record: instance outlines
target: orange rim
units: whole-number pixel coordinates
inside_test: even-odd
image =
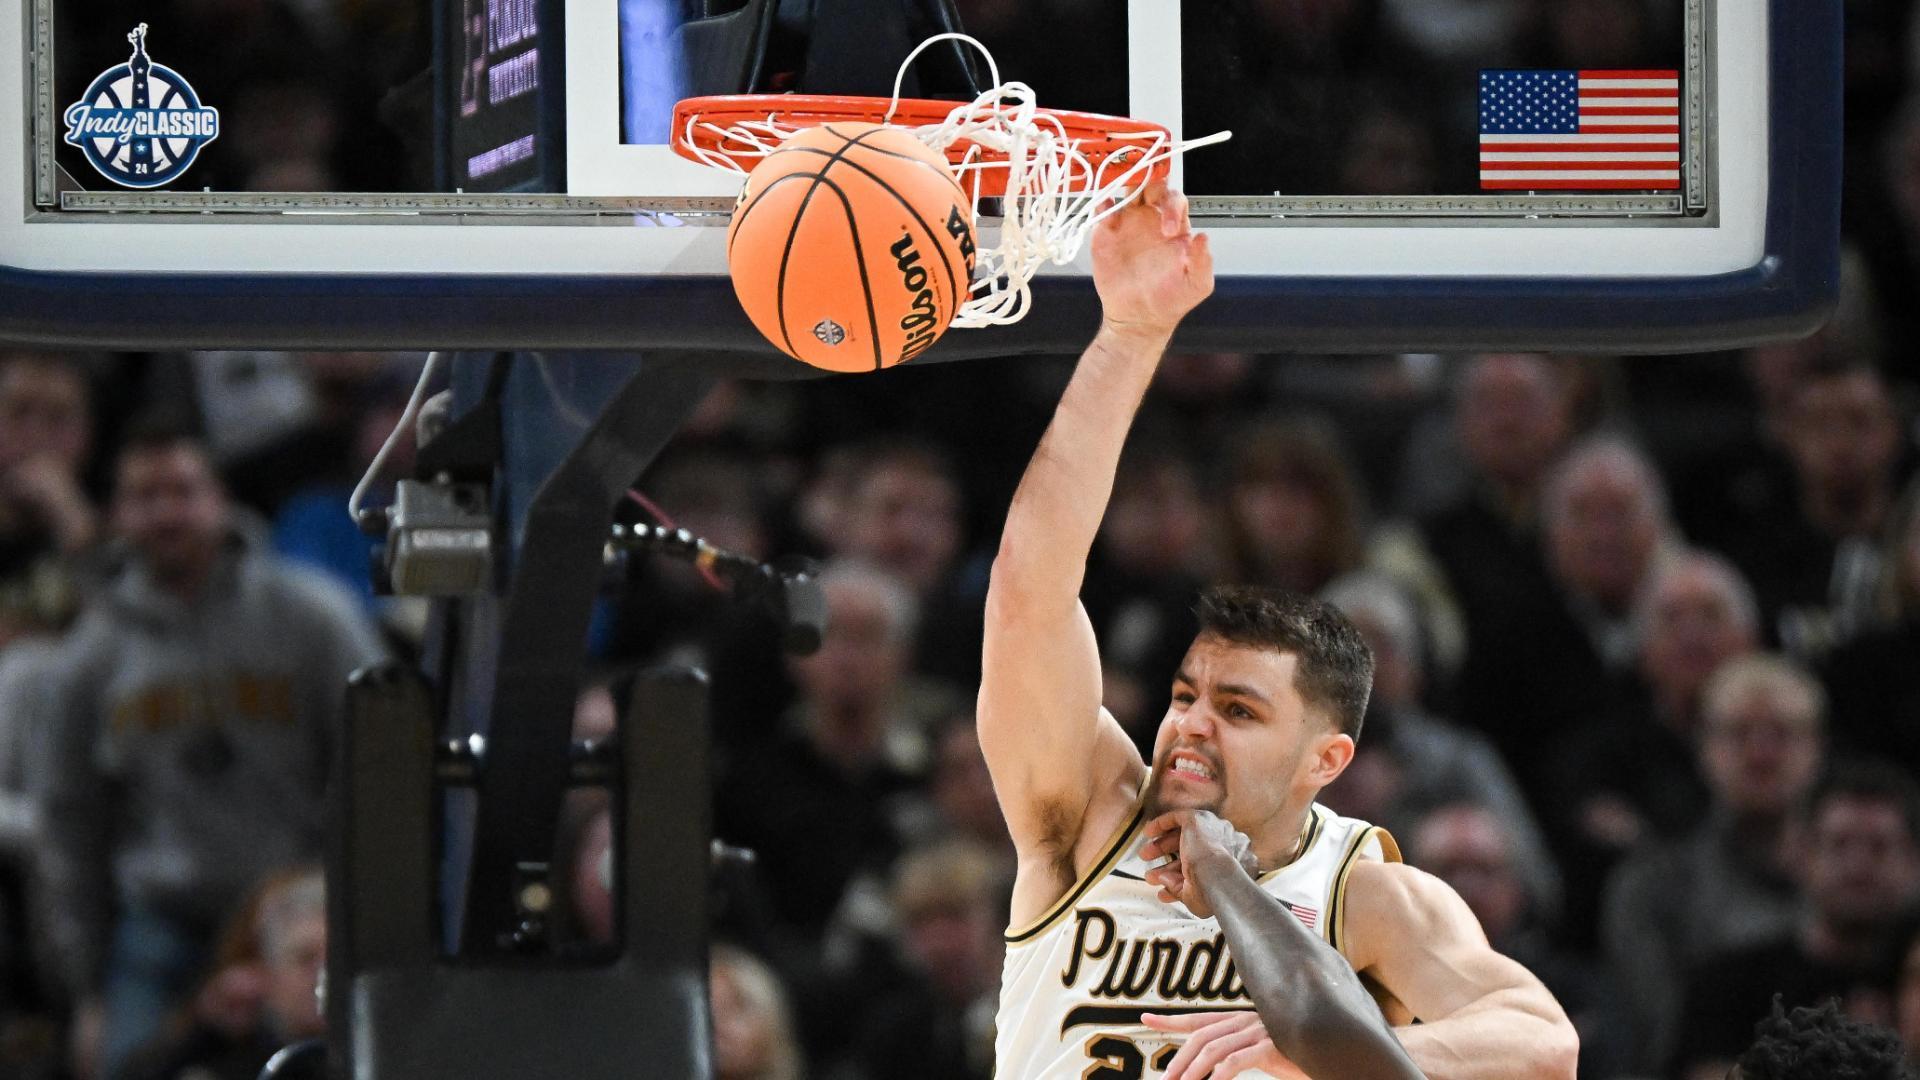
[[[702,161],[699,151],[728,158],[744,171],[751,171],[765,155],[727,144],[720,134],[737,124],[772,121],[787,127],[802,128],[837,122],[889,123],[907,128],[941,124],[961,102],[835,95],[747,95],[708,96],[685,99],[675,104],[672,149],[689,160]],[[1110,157],[1138,149],[1154,135],[1168,136],[1164,125],[1125,117],[1043,108],[1036,111],[1055,119],[1096,169]],[[991,163],[1005,160],[1004,154],[961,138],[946,149],[951,162],[957,166],[970,158]],[[990,168],[977,171],[981,197],[999,197],[1004,194],[1005,172]],[[1149,170],[1148,179],[1164,178],[1169,168],[1164,161]],[[965,185],[972,190],[974,180],[969,178]]]

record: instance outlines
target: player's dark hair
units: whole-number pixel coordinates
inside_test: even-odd
[[[1339,611],[1325,603],[1289,591],[1268,587],[1238,585],[1214,587],[1203,592],[1195,609],[1202,637],[1215,637],[1234,644],[1274,649],[1298,657],[1297,691],[1308,704],[1327,709],[1337,729],[1355,739],[1359,738],[1369,698],[1374,665],[1373,657],[1361,634]]]
[[[1864,801],[1891,803],[1898,807],[1910,840],[1920,846],[1920,786],[1904,770],[1887,760],[1869,757],[1842,758],[1832,765],[1807,795],[1803,809],[1804,820],[1811,824],[1831,801],[1843,798]]]
[[[1913,1075],[1905,1066],[1901,1043],[1893,1033],[1852,1019],[1841,1011],[1837,1001],[1830,999],[1816,1007],[1799,1007],[1787,1012],[1776,994],[1771,1015],[1756,1024],[1756,1041],[1738,1058],[1736,1075],[1743,1080],[1912,1080]]]

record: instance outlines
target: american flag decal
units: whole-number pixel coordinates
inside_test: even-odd
[[[1480,177],[1483,190],[1677,190],[1680,186],[1680,116],[1678,71],[1656,70],[1487,70],[1480,72]]]
[[[1316,927],[1318,913],[1316,909],[1311,908],[1289,902],[1287,906],[1301,921],[1310,930]]]

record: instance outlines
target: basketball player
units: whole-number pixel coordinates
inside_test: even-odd
[[[1248,589],[1209,590],[1198,607],[1202,629],[1177,673],[1150,767],[1103,706],[1099,649],[1078,593],[1128,428],[1177,323],[1213,289],[1208,238],[1190,233],[1184,197],[1155,184],[1139,202],[1104,222],[1093,238],[1094,277],[1104,316],[1013,499],[989,586],[977,727],[1018,855],[996,1045],[998,1075],[1013,1080],[1066,1077],[1130,1080],[1167,1074],[1335,1079],[1404,1075],[1407,1061],[1432,1080],[1566,1080],[1574,1075],[1578,1041],[1560,1006],[1530,973],[1494,952],[1462,900],[1437,879],[1403,866],[1386,832],[1317,807],[1313,799],[1349,763],[1371,683],[1371,659],[1355,630],[1328,607],[1282,593]],[[1236,933],[1237,965],[1206,900],[1237,876],[1258,885],[1263,918],[1284,914],[1312,933]],[[1242,843],[1251,871],[1217,855]],[[1373,996],[1356,1003],[1352,982],[1363,979]],[[1322,963],[1331,948],[1344,963]]]

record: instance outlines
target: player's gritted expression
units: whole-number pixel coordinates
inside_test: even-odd
[[[1206,809],[1219,814],[1254,839],[1257,848],[1269,827],[1286,824],[1289,809],[1297,810],[1342,770],[1352,754],[1352,739],[1340,733],[1322,709],[1311,706],[1296,688],[1299,660],[1295,654],[1266,647],[1238,644],[1205,633],[1194,641],[1174,680],[1171,704],[1158,732],[1147,796],[1149,816],[1177,809]]]

